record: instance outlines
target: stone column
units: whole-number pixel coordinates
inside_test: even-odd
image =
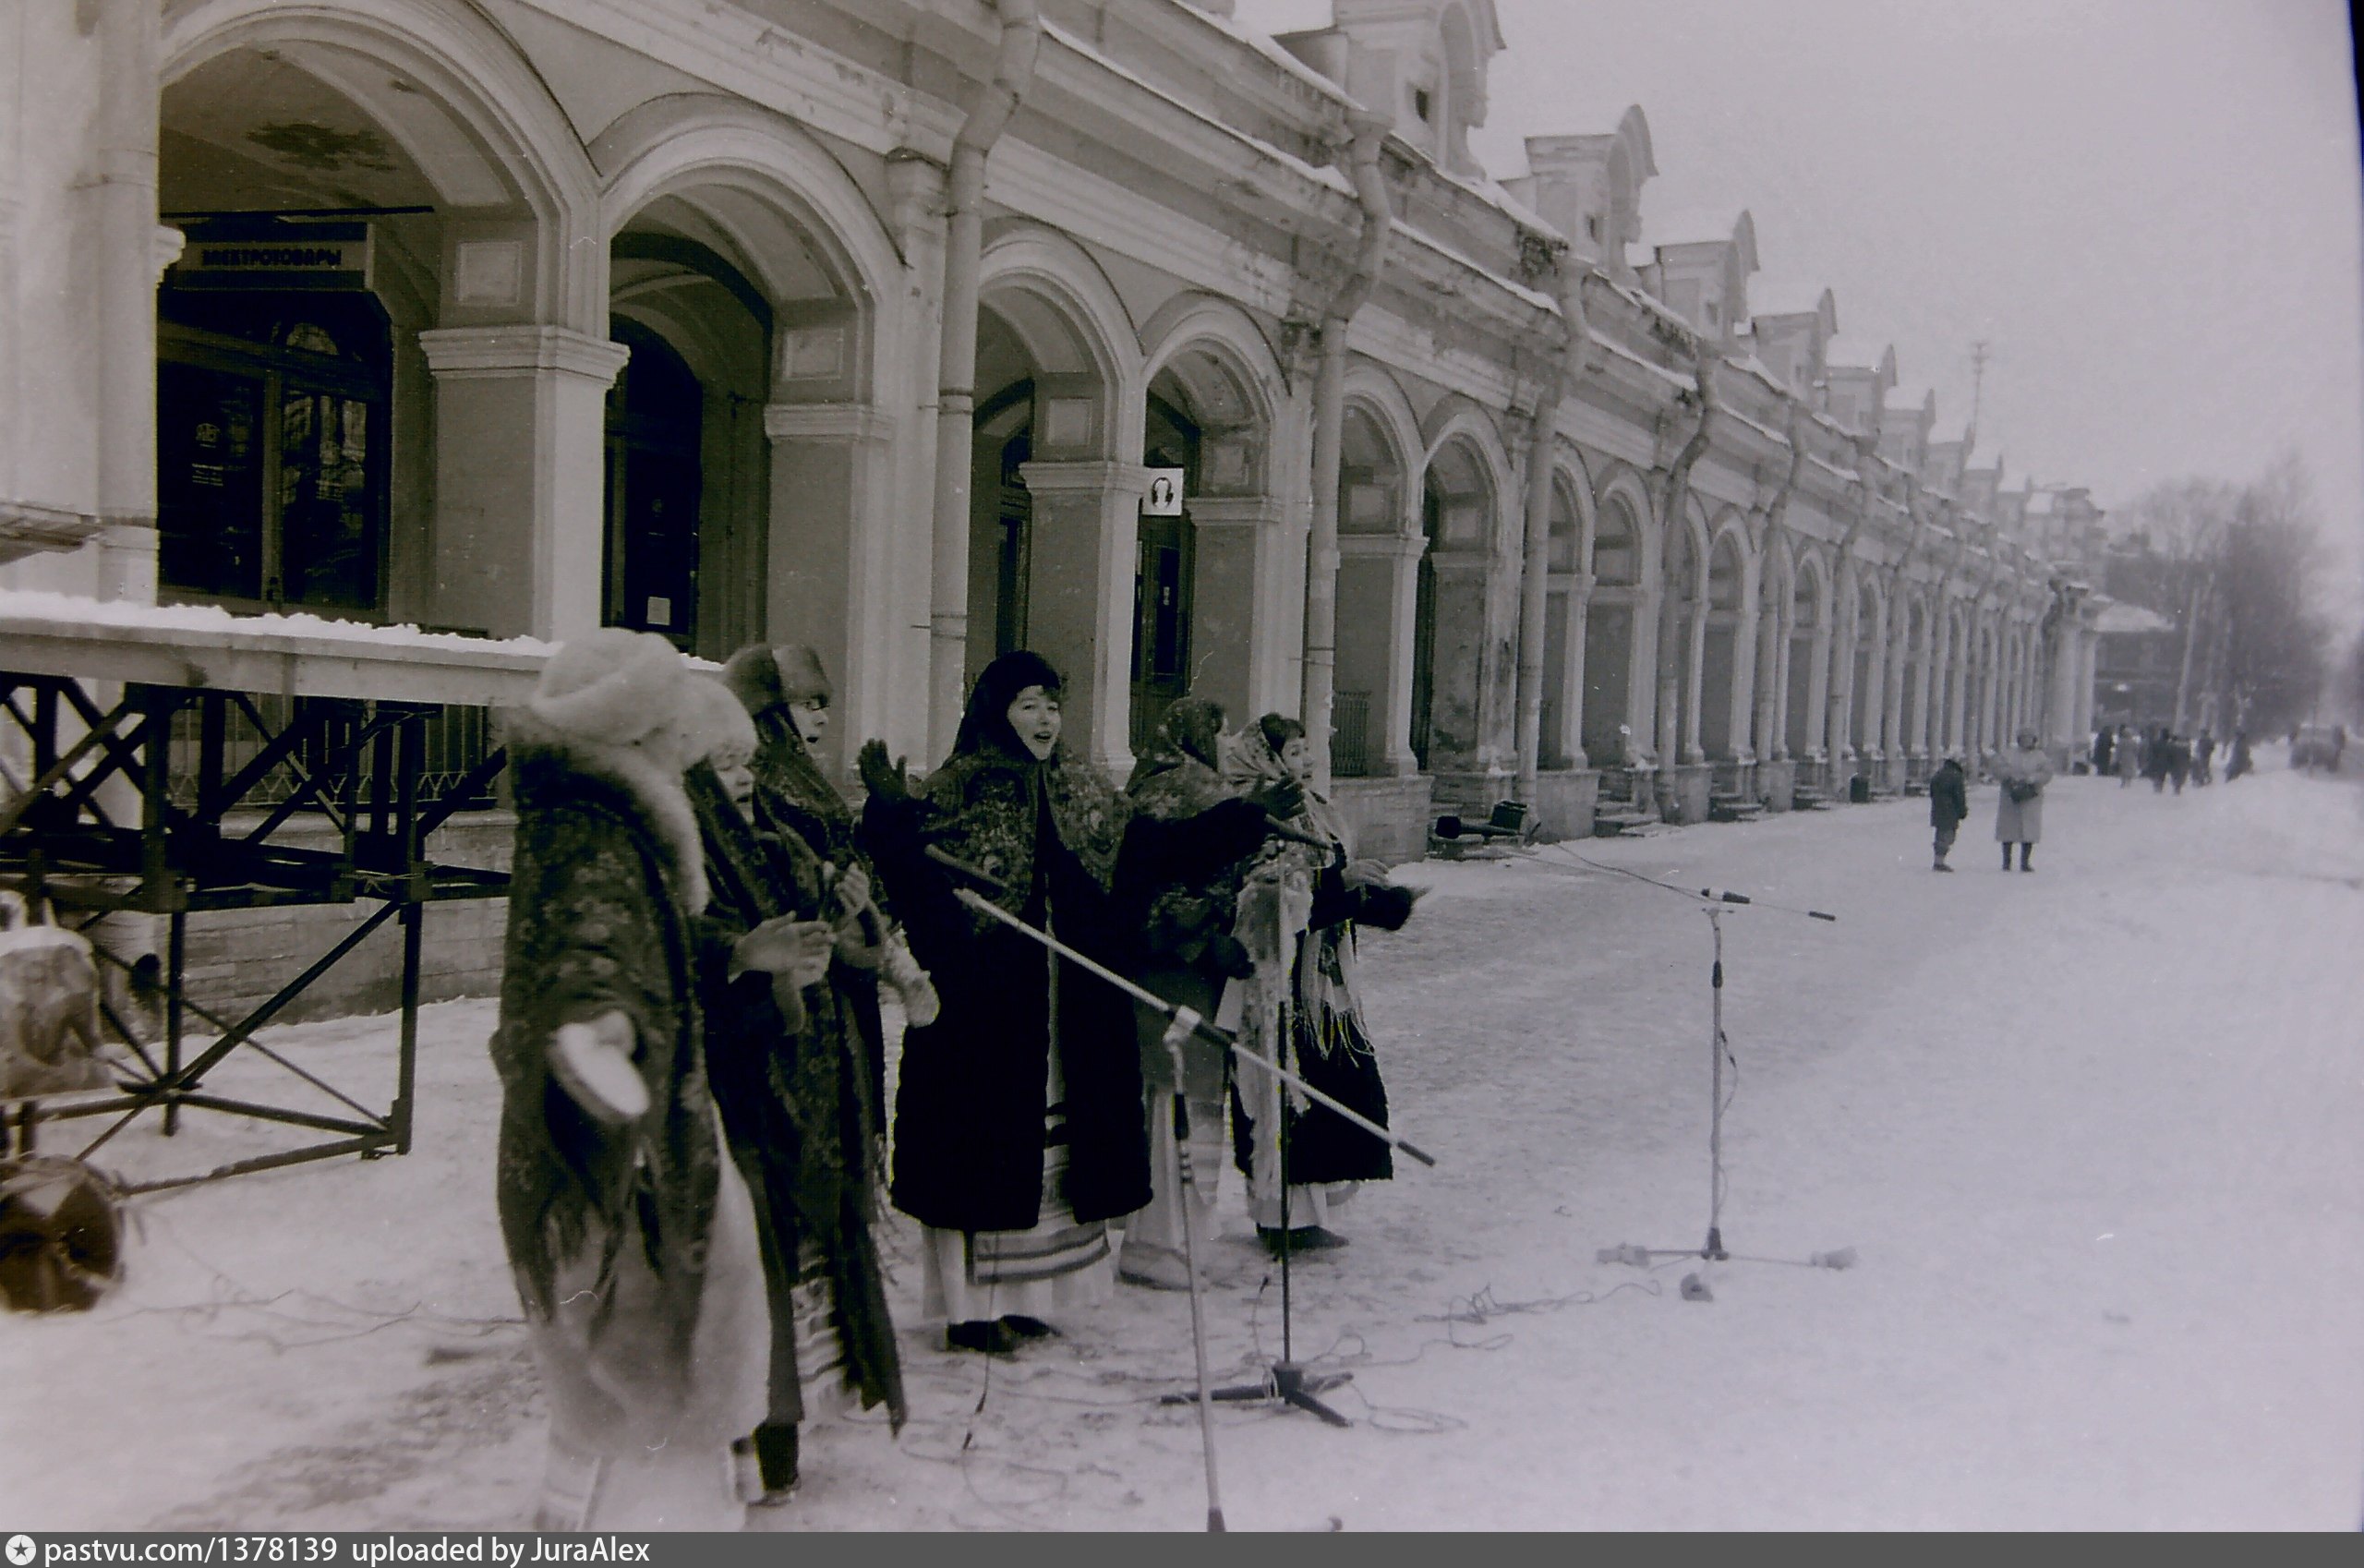
[[[1779,606],[1764,604],[1761,599],[1755,614],[1751,674],[1751,750],[1755,760],[1776,761],[1786,754],[1780,711],[1780,696],[1786,681],[1782,655],[1787,640]]]
[[[1827,612],[1814,628],[1809,643],[1809,665],[1806,698],[1807,748],[1812,761],[1827,762],[1835,756],[1831,744],[1831,681],[1836,638]]]
[[[1559,735],[1550,738],[1555,754],[1567,758],[1572,768],[1583,769],[1592,766],[1583,742],[1586,694],[1586,664],[1590,601],[1596,579],[1589,573],[1555,574],[1565,584],[1565,615]]]
[[[1412,679],[1418,563],[1427,541],[1418,536],[1344,534],[1340,536],[1339,604],[1383,606],[1381,615],[1341,615],[1337,627],[1339,671],[1376,672],[1368,697],[1367,764],[1371,777],[1411,777],[1419,771],[1410,746]]]
[[[1652,737],[1659,766],[1670,770],[1681,758],[1681,694],[1683,688],[1685,641],[1680,603],[1671,589],[1662,587],[1655,606],[1656,648]]]
[[[1902,706],[1904,692],[1905,638],[1909,631],[1909,615],[1900,614],[1892,599],[1884,610],[1885,634],[1882,643],[1880,742],[1885,758],[1892,764],[1902,761],[1905,750]]]
[[[504,636],[525,634],[559,641],[596,628],[601,621],[605,540],[605,397],[629,354],[621,344],[561,327],[532,323],[431,330],[418,337],[436,385],[436,486],[430,562],[433,603],[444,623]]]
[[[1936,684],[1935,667],[1939,624],[1932,611],[1924,618],[1924,634],[1914,681],[1914,733],[1912,742],[1919,756],[1925,761],[1933,759],[1938,748],[1940,738],[1936,715],[1932,706]]]
[[[1827,756],[1834,766],[1853,758],[1851,718],[1852,710],[1856,643],[1861,634],[1860,598],[1854,592],[1851,578],[1847,578],[1847,600],[1839,608],[1841,623],[1831,644],[1827,686]]]
[[[1128,730],[1134,577],[1137,570],[1139,510],[1148,474],[1140,464],[1106,460],[1028,463],[1019,470],[1033,502],[1028,609],[1029,645],[1053,662],[1065,679],[1064,736],[1072,750],[1091,757],[1120,779],[1131,767]]]
[[[1188,503],[1194,553],[1189,643],[1192,691],[1222,703],[1234,727],[1287,705],[1279,695],[1278,672],[1270,668],[1271,621],[1285,609],[1274,588],[1286,545],[1283,502],[1275,496],[1194,497]]]
[[[887,734],[891,690],[884,671],[890,612],[890,562],[884,548],[900,477],[892,469],[894,419],[859,404],[774,404],[764,409],[764,428],[771,445],[769,518],[765,553],[765,636],[769,642],[810,644],[838,685],[838,719],[830,727],[824,769],[840,778],[850,748],[866,737]]]
[[[1683,645],[1686,649],[1682,721],[1681,760],[1689,765],[1706,761],[1701,733],[1702,717],[1701,696],[1705,679],[1706,637],[1709,605],[1704,595],[1687,601],[1683,608]]]

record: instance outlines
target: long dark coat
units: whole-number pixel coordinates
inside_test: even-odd
[[[497,1207],[526,1313],[549,1321],[557,1264],[604,1236],[606,1279],[618,1247],[639,1247],[657,1285],[651,1334],[638,1343],[647,1364],[622,1369],[655,1389],[688,1388],[692,1334],[697,1323],[721,1153],[703,1058],[694,986],[695,938],[690,916],[706,902],[696,829],[677,784],[633,756],[565,747],[521,717],[513,731],[511,774],[517,815],[498,1025],[489,1047],[504,1091],[497,1152]],[[621,1136],[590,1120],[547,1070],[547,1045],[559,1028],[616,1010],[630,1019],[653,1112],[636,1136]]]
[[[1957,826],[1967,817],[1966,778],[1961,767],[1948,762],[1933,772],[1928,782],[1931,824],[1935,827],[1940,829]]]
[[[802,843],[758,833],[730,802],[709,767],[701,765],[688,776],[689,791],[705,842],[709,902],[701,922],[701,993],[706,1014],[706,1048],[714,1095],[756,1205],[772,1321],[769,1419],[783,1426],[802,1419],[792,1298],[803,1240],[815,1239],[826,1262],[849,1381],[866,1408],[884,1402],[898,1430],[907,1412],[900,1366],[871,1221],[867,1087],[860,1041],[833,977],[802,992],[803,1027],[789,1031],[766,974],[729,975],[730,953],[738,939],[764,921],[785,915],[816,919],[821,896],[819,862]]]

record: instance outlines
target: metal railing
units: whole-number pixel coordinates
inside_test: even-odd
[[[1334,691],[1333,701],[1332,773],[1342,778],[1365,778],[1370,774],[1369,734],[1370,694],[1364,692]]]
[[[275,805],[299,794],[306,778],[322,771],[368,723],[370,705],[352,699],[292,697],[256,693],[250,700],[265,728],[259,728],[243,713],[232,709],[223,723],[223,758],[234,774],[265,752],[273,736],[303,718],[320,718],[320,726],[287,760],[271,768],[243,798],[249,806]],[[488,708],[446,705],[425,716],[421,731],[425,760],[418,785],[423,802],[448,802],[453,809],[487,810],[498,803],[489,781],[459,799],[453,793],[497,747]],[[171,800],[186,811],[198,806],[202,739],[200,712],[191,707],[173,715],[169,769]],[[376,761],[374,750],[365,747],[353,765],[356,777],[366,782]],[[318,802],[308,802],[300,810],[320,811]]]

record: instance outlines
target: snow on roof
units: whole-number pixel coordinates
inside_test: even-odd
[[[1624,347],[1611,339],[1594,334],[1594,341],[1611,355],[1641,368],[1651,375],[1683,392],[1695,393],[1697,388],[1695,377],[1667,368]]]
[[[2094,619],[2093,629],[2101,633],[2142,633],[2175,630],[2175,622],[2146,608],[2121,600],[2105,607]]]
[[[1323,29],[1334,24],[1331,0],[1236,0],[1230,25],[1268,34]]]
[[[1448,245],[1411,226],[1398,217],[1392,222],[1392,234],[1408,238],[1531,305],[1556,316],[1560,313],[1558,302],[1552,296],[1493,272]]]
[[[1189,7],[1202,21],[1252,49],[1290,74],[1343,104],[1354,102],[1344,87],[1327,78],[1273,41],[1273,34],[1326,28],[1332,23],[1328,0],[1248,0],[1239,9],[1247,13],[1227,18],[1194,6]],[[1263,13],[1299,13],[1319,19],[1270,21],[1263,18]]]
[[[1250,147],[1305,176],[1352,196],[1353,187],[1346,175],[1333,167],[1313,165],[1181,100],[1132,69],[1109,57],[1080,38],[1045,19],[1043,25],[1045,35],[1057,41],[1064,47],[1171,106]]]

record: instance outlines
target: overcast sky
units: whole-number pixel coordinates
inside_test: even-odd
[[[1526,135],[1610,129],[1627,103],[1643,107],[1659,171],[1642,195],[1645,240],[1709,237],[1663,231],[1670,216],[1710,209],[1752,211],[1763,270],[1750,283],[1753,311],[1807,309],[1823,286],[1834,290],[1840,330],[1833,358],[1867,365],[1893,342],[1903,392],[1936,391],[1940,438],[1958,437],[1971,409],[1972,342],[1990,343],[1975,462],[2006,461],[2006,483],[2088,484],[2105,508],[2121,505],[2156,479],[2196,472],[2244,480],[2291,444],[2303,453],[2346,563],[2341,603],[2352,620],[2364,588],[2364,235],[2347,12],[2336,0],[1495,0],[1508,50],[1490,63],[1490,116],[1472,145],[1496,178],[1523,173]],[[1320,25],[1326,0],[1239,0],[1239,20],[1254,25]]]

